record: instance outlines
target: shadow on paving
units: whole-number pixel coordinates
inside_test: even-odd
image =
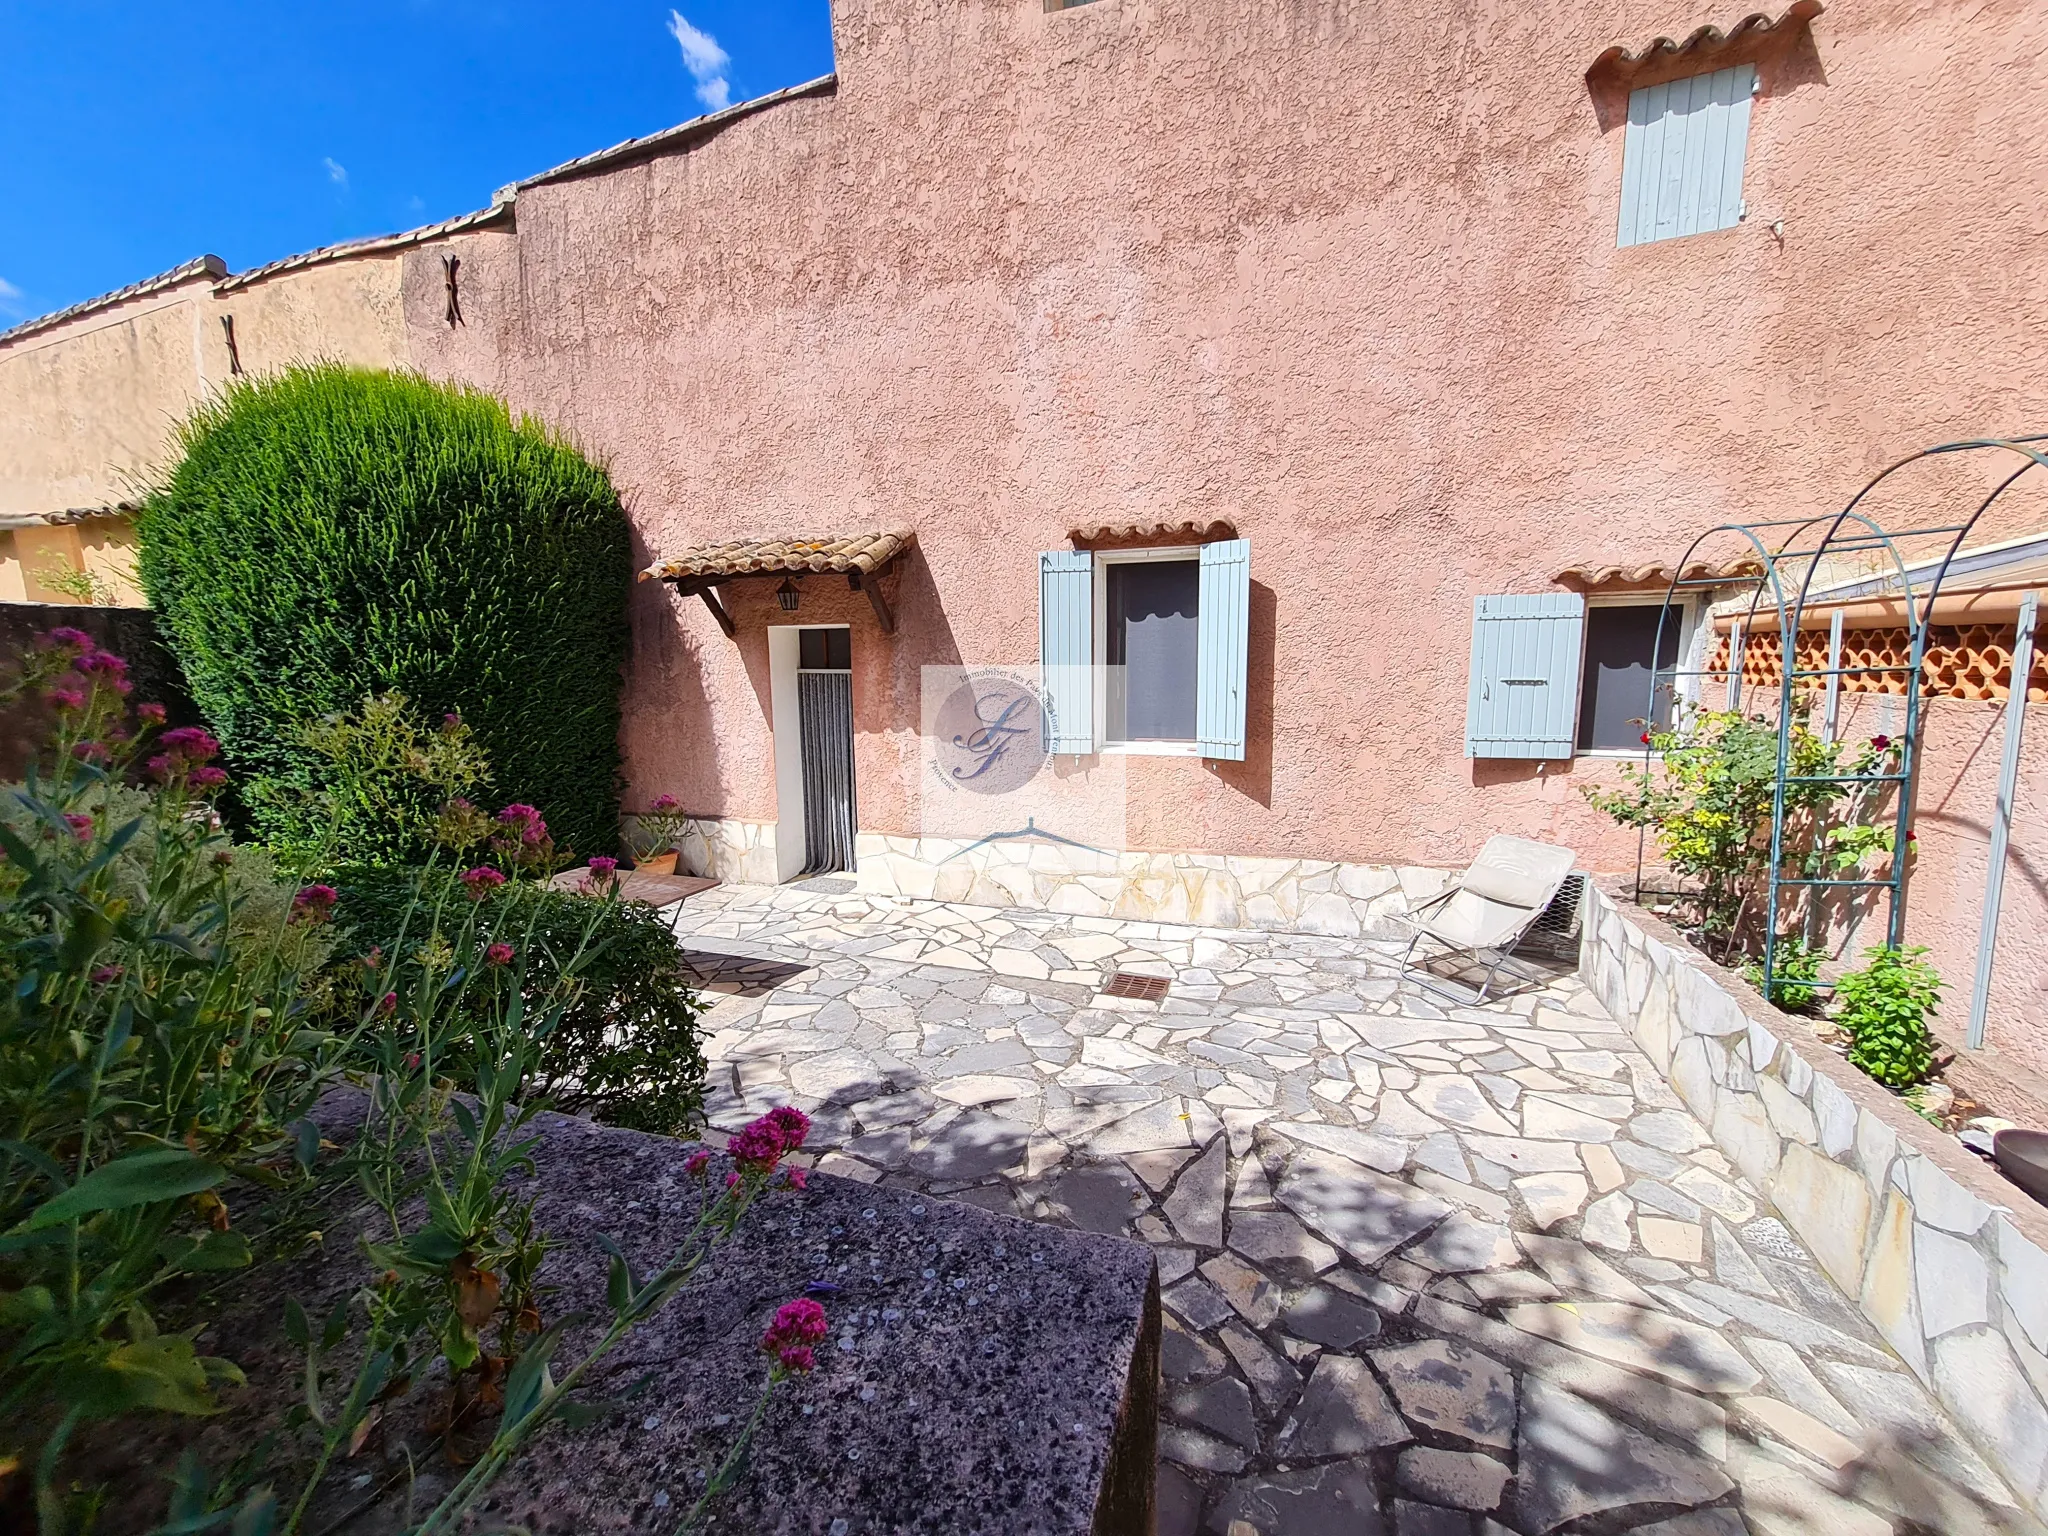
[[[1748,1186],[1651,1065],[1564,965],[1478,1010],[1417,996],[1367,944],[1287,935],[1072,926],[1058,916],[777,896],[705,907],[692,917],[742,946],[812,962],[778,987],[749,986],[709,1019],[721,1072],[712,1112],[728,1128],[780,1101],[813,1113],[816,1160],[828,1172],[1150,1245],[1163,1305],[1158,1536],[2039,1536],[2043,1530],[1935,1406],[1926,1389]],[[1065,963],[1101,971],[1143,967],[1173,980],[1162,1006],[1120,1009],[1060,976]],[[1017,975],[1035,955],[1054,979]]]

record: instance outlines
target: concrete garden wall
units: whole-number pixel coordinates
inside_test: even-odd
[[[1591,889],[1582,944],[1581,974],[1596,997],[1626,1028],[1732,1160],[2035,1511],[2048,1510],[2048,1213],[1815,1039],[1806,1024],[1771,1007],[1751,988],[1692,948],[1675,930],[1604,890]]]

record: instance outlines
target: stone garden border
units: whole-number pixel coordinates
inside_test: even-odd
[[[1589,884],[1579,972],[1597,999],[1629,1033],[1732,1160],[2036,1514],[2048,1513],[2048,1212],[1822,1044],[1806,1023],[1769,1005],[1755,989],[1693,948],[1681,935],[1610,888]]]

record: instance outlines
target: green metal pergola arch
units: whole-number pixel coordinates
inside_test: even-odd
[[[1934,445],[1905,456],[1874,475],[1839,512],[1830,515],[1723,523],[1696,535],[1674,568],[1660,609],[1646,714],[1653,718],[1661,691],[1678,698],[1680,679],[1727,678],[1729,709],[1742,708],[1742,649],[1759,613],[1776,617],[1781,657],[1763,967],[1766,996],[1784,977],[1778,966],[1783,912],[1790,901],[1822,889],[1883,890],[1887,901],[1886,944],[1896,947],[1904,943],[1906,844],[1920,762],[1922,674],[1934,604],[1965,541],[1998,498],[2032,468],[2048,468],[2047,433],[2007,438],[1975,438]],[[1795,776],[1788,771],[1799,686],[1819,683],[1827,693],[1830,730],[1843,676],[1871,673],[1904,673],[1905,726],[1895,739],[1901,753],[1894,773]],[[1836,878],[1787,874],[1784,864],[1788,785],[1822,783],[1893,784],[1893,855],[1886,875]],[[1834,556],[1880,553],[1891,567],[1875,595],[1902,601],[1910,643],[1906,664],[1842,666],[1842,614],[1833,612],[1827,667],[1799,668],[1797,646],[1818,571]],[[1731,586],[1725,576],[1686,577],[1707,541],[1731,536],[1746,542],[1760,563],[1746,612],[1731,633],[1727,668],[1687,667],[1682,656],[1672,668],[1659,666],[1666,634],[1681,635],[1678,605],[1690,591]],[[2022,461],[1958,521],[1892,529],[1861,508],[1878,486],[1911,465],[1942,455],[1983,452],[2011,454]],[[1943,539],[1938,558],[1909,561],[1899,547],[1905,539]],[[1640,832],[1635,894],[1642,895],[1645,843]],[[1798,572],[1797,591],[1788,591],[1788,573]],[[2026,678],[2016,676],[2012,686],[2024,690]],[[1645,745],[1645,771],[1655,753]]]

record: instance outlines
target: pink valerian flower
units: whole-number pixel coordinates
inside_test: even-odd
[[[490,892],[505,883],[505,876],[494,867],[480,866],[463,872],[459,877],[471,899],[480,899]]]
[[[502,942],[494,942],[485,949],[484,956],[487,962],[494,966],[504,966],[510,964],[516,954],[512,945]]]
[[[684,1164],[684,1172],[694,1178],[702,1178],[711,1159],[711,1152],[701,1149],[689,1155]]]
[[[90,763],[108,761],[110,754],[106,744],[96,741],[82,741],[74,745],[72,750],[75,757],[82,761]]]
[[[107,965],[96,968],[91,974],[90,979],[93,984],[102,986],[110,984],[120,979],[124,973],[124,968],[118,965]]]
[[[96,643],[87,633],[73,627],[61,626],[51,630],[43,638],[45,644],[52,648],[64,648],[90,654],[96,647]]]
[[[108,687],[117,693],[126,694],[133,686],[127,675],[127,663],[122,657],[110,652],[95,650],[82,655],[73,663],[74,669],[91,681]]]
[[[219,754],[221,749],[218,741],[202,727],[186,726],[166,731],[159,739],[159,746],[167,755],[186,764],[198,764],[208,761]]]
[[[773,1172],[785,1150],[780,1132],[766,1122],[765,1117],[748,1124],[729,1139],[727,1152],[742,1169],[765,1174]]]
[[[538,844],[548,836],[545,821],[534,806],[516,802],[501,809],[495,818],[502,830],[501,836],[516,837],[518,841],[529,846]]]
[[[759,1345],[761,1351],[775,1358],[782,1370],[792,1372],[807,1372],[815,1367],[814,1346],[823,1340],[829,1332],[829,1323],[822,1305],[809,1298],[798,1298],[783,1304],[776,1312]]]
[[[165,706],[154,702],[146,702],[136,706],[135,713],[139,721],[146,726],[157,726],[163,724],[167,716]]]
[[[1893,743],[1889,735],[1879,734],[1870,738],[1869,745],[1872,749],[1880,751],[1888,750]]]
[[[462,724],[461,716],[456,711],[445,712],[442,721],[442,727],[444,731],[452,732],[461,728]]]
[[[671,794],[661,794],[651,804],[650,810],[655,813],[663,813],[672,812],[678,809],[681,803],[677,797]]]
[[[93,832],[94,824],[92,816],[81,813],[65,813],[64,819],[80,842],[90,841]]]
[[[62,686],[46,690],[45,698],[50,704],[61,712],[74,712],[84,709],[86,702],[86,695],[76,687]]]
[[[376,1013],[388,1016],[396,1011],[398,998],[396,992],[386,992],[376,1005]]]
[[[783,1105],[771,1109],[764,1118],[776,1127],[783,1139],[783,1149],[785,1153],[799,1150],[806,1140],[811,1124],[809,1117],[793,1106]]]
[[[745,1126],[730,1139],[727,1150],[742,1170],[766,1175],[774,1172],[782,1157],[802,1147],[810,1126],[809,1118],[792,1106],[779,1106]]]
[[[331,886],[323,884],[311,884],[298,891],[292,900],[292,916],[314,924],[326,921],[331,916],[338,899],[338,892]]]
[[[800,1166],[792,1166],[784,1170],[782,1177],[786,1187],[794,1191],[803,1192],[807,1183],[807,1170]]]
[[[618,868],[618,859],[606,856],[594,856],[588,860],[588,867],[594,875],[601,878],[611,876]]]
[[[151,777],[166,783],[185,775],[207,763],[220,753],[220,743],[204,728],[188,726],[165,731],[158,739],[159,754],[149,759],[146,768]],[[194,781],[200,788],[225,782],[225,774],[207,774],[202,778],[194,774]]]
[[[218,788],[226,783],[228,775],[224,770],[216,765],[202,765],[192,770],[188,777],[188,782],[193,788],[203,790]]]

